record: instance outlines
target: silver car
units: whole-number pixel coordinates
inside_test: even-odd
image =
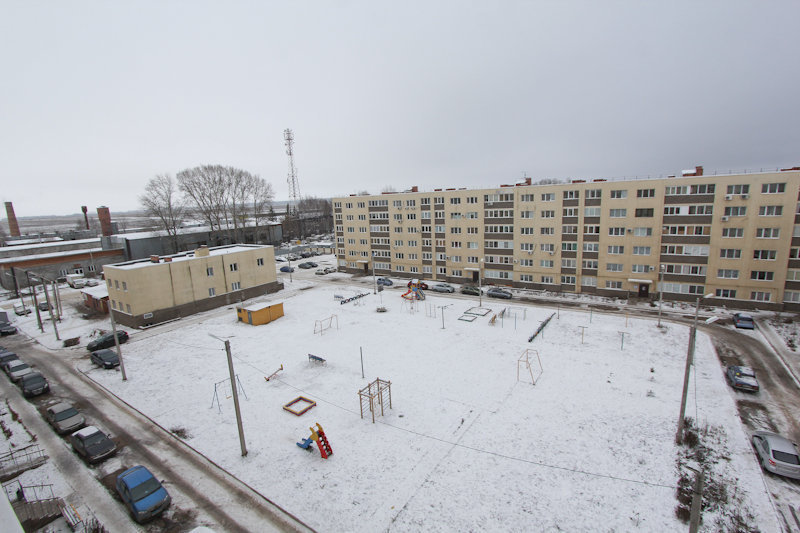
[[[85,424],[85,418],[71,405],[65,402],[61,402],[47,408],[46,413],[47,420],[59,434],[76,431]]]
[[[763,431],[757,431],[752,436],[752,441],[755,449],[763,468],[768,471],[778,475],[795,479],[800,479],[800,455],[795,444],[780,435],[771,432]]]
[[[24,376],[34,371],[25,363],[21,361],[17,361],[5,367],[9,377],[12,381],[16,383]]]

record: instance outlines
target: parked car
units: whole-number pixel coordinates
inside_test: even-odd
[[[90,353],[90,359],[92,363],[98,366],[109,369],[120,365],[119,357],[116,351],[111,349],[101,349]]]
[[[95,279],[91,278],[87,278],[86,281],[86,285],[91,287],[100,285],[99,284],[99,281]]]
[[[40,311],[49,311],[52,307],[47,301],[43,301],[38,303],[38,307]]]
[[[18,361],[19,359],[18,355],[13,352],[5,351],[0,354],[0,367],[6,372],[6,365],[13,361]]]
[[[437,292],[448,293],[453,293],[455,292],[455,288],[453,286],[446,283],[438,283],[432,286],[433,290]]]
[[[299,264],[298,267],[304,269],[317,268],[318,264],[314,262],[308,261],[309,262],[304,262]]]
[[[115,345],[113,331],[100,336],[96,339],[88,344],[87,348],[90,352],[104,348],[109,348]],[[123,330],[119,330],[117,334],[118,343],[122,344],[124,343],[130,338],[127,332]]]
[[[70,404],[66,402],[59,402],[47,408],[45,414],[47,420],[58,434],[62,434],[75,431],[82,427],[85,423],[85,417],[81,414]]]
[[[778,475],[795,479],[800,479],[800,456],[796,445],[787,439],[777,434],[766,431],[757,431],[752,436],[752,441],[757,455],[763,468],[768,471]]]
[[[419,281],[418,284],[418,288],[422,289],[423,290],[428,290],[429,287],[428,286],[425,282],[421,281]],[[407,287],[410,288],[412,283],[410,280],[407,284]]]
[[[287,262],[287,258],[283,256],[276,256],[275,258],[276,262]]]
[[[8,322],[0,322],[0,335],[12,335],[17,333],[17,328]]]
[[[116,478],[116,488],[123,502],[129,509],[135,521],[141,523],[160,514],[170,506],[171,499],[166,490],[147,468],[141,465],[137,465],[125,471]]]
[[[29,314],[33,311],[32,310],[31,308],[20,303],[16,304],[14,304],[14,311],[16,315],[21,316]]]
[[[324,268],[320,268],[315,271],[315,275],[324,275],[328,274],[327,270]]]
[[[28,364],[20,360],[13,362],[9,363],[6,367],[6,372],[11,380],[16,383],[24,376],[34,371],[28,366]]]
[[[759,385],[753,369],[745,366],[728,366],[726,370],[726,377],[732,387],[739,390],[754,392],[759,392]]]
[[[114,454],[117,448],[113,440],[107,435],[94,426],[88,426],[70,435],[69,440],[74,451],[90,464],[99,462]]]
[[[749,329],[753,330],[755,326],[754,320],[751,315],[744,313],[737,313],[733,315],[735,327],[739,329]]]
[[[462,294],[473,295],[480,295],[484,292],[478,287],[472,286],[463,286],[460,291]]]
[[[285,265],[280,268],[280,271],[286,273],[293,272],[295,271],[294,267],[291,267],[287,265]]]
[[[326,273],[333,273],[337,272],[337,268],[333,267],[325,267],[324,269]]]
[[[300,257],[302,258],[306,258],[313,257],[315,254],[312,252],[308,251],[304,251],[300,253]]]
[[[392,280],[388,278],[384,277],[379,277],[375,280],[377,285],[388,286],[392,286],[393,284]]]
[[[487,290],[487,296],[496,298],[507,299],[512,299],[512,293],[506,290],[499,288],[494,287]]]
[[[20,386],[24,397],[30,397],[46,393],[50,391],[50,387],[48,382],[40,372],[33,371],[22,376],[20,380]]]

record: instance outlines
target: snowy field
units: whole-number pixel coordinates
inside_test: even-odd
[[[438,297],[429,290],[427,300],[411,306],[395,290],[382,293],[386,313],[375,312],[380,298],[372,294],[341,306],[335,295],[353,296],[354,291],[296,280],[291,289],[257,301],[284,301],[285,316],[264,326],[239,324],[231,306],[144,331],[130,331],[132,340],[123,346],[128,380],[123,383],[119,372],[93,369],[85,357],[78,364],[88,375],[174,433],[185,432],[186,442],[319,531],[674,531],[688,527],[675,516],[679,448],[674,443],[689,329],[669,323],[660,331],[652,320],[561,309],[532,344],[527,339],[556,310],[512,304],[506,315],[490,323],[509,303],[485,298],[482,305],[492,311],[470,322],[457,320],[478,301]],[[762,478],[709,339],[700,333],[686,414],[722,435],[718,474],[738,485],[735,491],[760,531],[779,531]],[[215,384],[229,377],[223,343],[209,335],[229,340],[242,391],[240,396],[248,455],[242,458],[230,390],[219,387],[219,406],[214,401]],[[360,417],[358,391],[377,378],[391,381],[392,406],[373,425],[370,414]],[[327,461],[296,446],[317,422],[323,427],[334,453]],[[302,416],[295,416],[281,407],[301,395],[318,403]],[[85,347],[87,327],[78,317],[62,322],[62,338],[82,333]],[[315,335],[315,320],[337,315],[332,329]],[[519,358],[529,349],[536,385]],[[715,531],[713,510],[704,516],[704,530]],[[29,316],[21,321],[26,332],[39,334]],[[327,359],[325,365],[309,362],[308,353]],[[84,346],[62,352],[84,356]],[[281,366],[285,369],[268,382],[264,379]]]

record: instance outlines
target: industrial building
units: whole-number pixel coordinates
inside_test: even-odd
[[[800,167],[759,173],[704,175],[702,166],[677,176],[655,179],[604,180],[572,180],[561,183],[532,184],[529,178],[522,183],[489,189],[436,189],[426,192],[413,188],[406,192],[333,198],[338,266],[350,272],[483,285],[491,284],[562,293],[584,293],[623,298],[640,297],[690,301],[711,294],[706,303],[745,308],[800,309],[800,218],[798,214]]]
[[[139,327],[163,322],[280,290],[284,287],[277,279],[273,246],[255,245],[230,245],[212,248],[201,247],[193,251],[167,256],[153,256],[149,259],[125,262],[104,266],[103,270],[107,288],[110,307],[117,322],[132,327]]]

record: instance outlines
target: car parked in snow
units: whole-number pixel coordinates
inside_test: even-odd
[[[305,262],[298,264],[298,268],[305,269],[315,268],[319,265],[317,263],[309,261],[310,262]]]
[[[731,386],[735,389],[752,392],[759,392],[759,385],[753,369],[745,366],[728,366],[726,370],[726,377]]]
[[[739,329],[751,329],[751,330],[755,328],[755,324],[752,316],[748,314],[744,313],[737,313],[733,315],[734,323],[735,327]]]
[[[0,355],[0,367],[6,372],[6,366],[13,361],[19,361],[19,357],[16,353],[8,351],[3,351]]]
[[[482,294],[482,290],[478,287],[474,286],[463,286],[460,291],[462,294],[473,295],[480,295]]]
[[[28,366],[28,364],[20,360],[9,363],[5,368],[6,372],[11,380],[16,383],[24,376],[34,371]]]
[[[800,479],[800,454],[795,444],[789,440],[775,433],[764,431],[757,431],[752,436],[752,440],[756,453],[763,468],[768,471],[778,475],[795,479]]]
[[[324,269],[326,273],[335,273],[337,272],[337,268],[335,267],[325,267]]]
[[[100,336],[86,346],[89,351],[94,351],[105,348],[110,348],[111,346],[115,346],[114,338],[114,334],[110,332]],[[127,332],[123,330],[119,330],[116,334],[120,344],[124,343],[130,338]]]
[[[512,293],[503,289],[495,287],[491,287],[493,288],[488,289],[486,294],[490,297],[505,299],[512,299]]]
[[[455,292],[455,288],[453,286],[446,283],[438,283],[434,285],[433,284],[432,290],[437,291],[435,292],[449,293],[453,293]]]
[[[8,322],[0,322],[0,335],[4,336],[7,335],[12,335],[17,333],[17,328]]]
[[[125,471],[116,478],[116,489],[123,502],[128,508],[136,522],[142,523],[160,514],[168,508],[171,502],[171,498],[166,490],[150,471],[142,465],[137,465]]]
[[[85,417],[73,406],[66,402],[59,402],[47,408],[45,412],[45,417],[57,433],[61,434],[75,431],[82,427],[85,423]]]
[[[91,352],[90,359],[93,364],[108,369],[119,366],[120,362],[117,352],[111,349],[103,349]]]
[[[418,288],[424,290],[428,290],[429,288],[428,284],[422,281],[418,281]],[[409,287],[410,289],[413,282],[413,281],[409,281],[407,284],[408,289]]]
[[[386,286],[392,286],[393,284],[392,280],[388,278],[384,277],[379,277],[375,280],[377,285]]]
[[[276,262],[287,262],[287,258],[283,256],[276,256],[275,258]]]
[[[288,273],[293,272],[295,271],[294,267],[291,267],[287,265],[285,265],[280,268],[280,272]]]
[[[19,304],[14,304],[14,311],[16,315],[21,316],[29,314],[33,311],[32,310],[31,308],[21,303],[17,303]]]
[[[328,274],[327,269],[323,268],[320,268],[315,271],[315,275],[324,275]]]
[[[71,434],[69,439],[73,450],[87,462],[91,464],[104,460],[114,454],[117,448],[113,440],[99,429],[94,426],[88,426],[80,430]]]
[[[39,372],[33,371],[22,376],[22,377],[19,381],[20,387],[24,397],[31,397],[46,393],[50,391],[49,381]]]

